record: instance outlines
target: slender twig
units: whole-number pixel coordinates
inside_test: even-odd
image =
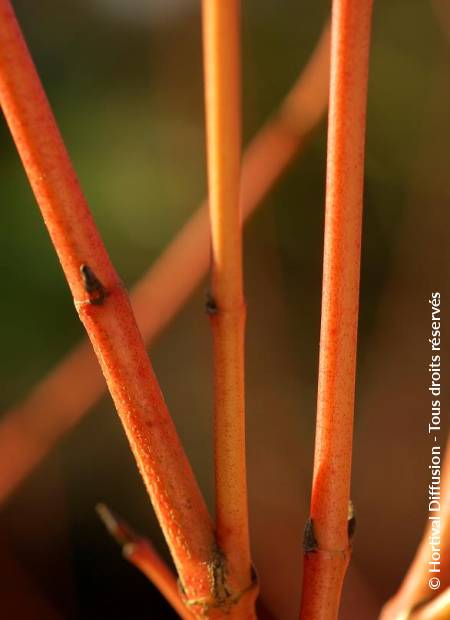
[[[82,342],[57,365],[20,405],[3,415],[0,425],[0,502],[1,504],[44,457],[63,434],[69,431],[103,394],[106,386],[90,343]],[[322,118],[326,107],[328,91],[329,57],[329,29],[327,25],[309,62],[277,113],[256,136],[248,147],[243,161],[241,195],[243,218],[248,218],[264,198]],[[209,224],[207,206],[203,203],[157,261],[138,283],[131,294],[132,305],[144,342],[151,343],[182,306],[206,272],[209,262]]]
[[[324,259],[316,442],[310,518],[305,533],[304,571],[301,616],[302,620],[330,620],[338,616],[341,589],[350,555],[348,527],[356,358],[357,326],[359,291],[365,127],[369,48],[372,1],[368,0],[334,0],[332,7],[331,68],[328,141]]]
[[[215,596],[211,575],[214,552],[214,535],[211,520],[176,432],[150,364],[125,291],[109,259],[86,203],[9,1],[0,0],[0,102],[72,293],[77,310],[92,342],[138,465],[175,562],[182,585],[188,597],[209,600]]]
[[[426,604],[424,605],[407,617],[407,620],[449,620],[450,616],[450,589],[449,587],[435,598]]]
[[[95,509],[108,530],[120,546],[124,557],[141,571],[156,587],[183,620],[192,620],[193,616],[183,602],[175,576],[148,540],[136,534],[125,521],[112,511],[104,504],[98,504]]]
[[[239,195],[240,189],[241,116],[240,111],[240,0],[203,0],[203,53],[204,57],[209,201],[211,226],[211,296],[207,303],[213,333],[215,402],[214,417],[216,500],[216,533],[220,552],[224,554],[227,575],[226,586],[231,595],[235,597],[249,590],[253,583],[249,539],[245,444],[244,339],[246,313],[243,292],[242,246],[242,228]]]
[[[421,542],[411,565],[398,592],[385,605],[380,616],[380,620],[396,620],[401,617],[408,618],[414,608],[450,587],[450,436],[447,441],[446,455],[442,467],[439,512],[439,519],[437,523],[429,519]],[[431,573],[429,568],[436,568],[429,565],[432,560],[432,544],[438,542],[430,539],[437,530],[439,534],[440,564],[438,573]],[[436,590],[431,589],[429,583],[431,578],[438,578],[441,583]]]

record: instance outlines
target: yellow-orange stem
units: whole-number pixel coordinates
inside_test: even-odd
[[[244,335],[245,323],[242,264],[242,226],[239,196],[240,192],[241,129],[240,106],[240,0],[203,0],[203,51],[204,61],[209,202],[211,229],[211,298],[208,303],[213,335],[215,404],[214,411],[216,502],[216,534],[220,552],[224,554],[227,572],[226,585],[231,597],[247,590],[253,582],[249,541],[245,449]]]
[[[29,395],[23,402],[3,416],[0,425],[0,505],[10,494],[45,456],[62,435],[71,429],[104,393],[106,385],[90,343],[84,341],[65,357]],[[243,162],[241,196],[243,217],[248,218],[264,198],[322,118],[326,107],[328,91],[329,57],[329,26],[324,31],[311,58],[275,116],[261,130],[248,146]],[[209,223],[207,206],[204,202],[155,263],[136,285],[131,294],[132,305],[144,342],[151,343],[180,309],[206,272],[209,262]]]
[[[349,558],[348,514],[351,466],[359,292],[366,103],[372,0],[332,0],[331,67],[329,108],[324,259],[316,438],[311,507],[311,530],[306,541],[301,616],[302,620],[331,620],[338,617],[341,588]],[[318,589],[318,579],[324,580]]]

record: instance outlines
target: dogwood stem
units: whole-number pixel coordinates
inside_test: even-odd
[[[90,213],[9,1],[0,0],[0,102],[73,296],[78,313],[89,335],[154,507],[175,562],[182,586],[189,598],[208,601],[215,598],[211,575],[214,571],[215,543],[212,523],[161,393],[148,358],[125,291],[110,261]]]
[[[348,524],[354,403],[360,266],[366,104],[372,0],[334,0],[332,5],[331,58],[326,195],[325,230],[317,419],[314,467],[310,518],[305,531],[303,591],[301,610],[301,620],[331,620],[338,617],[341,589],[350,555]]]
[[[202,6],[208,177],[211,230],[211,296],[207,303],[213,333],[215,395],[214,402],[215,471],[216,489],[216,533],[220,552],[224,554],[227,576],[226,585],[230,596],[236,598],[253,587],[256,599],[257,587],[253,582],[249,540],[245,444],[244,338],[245,322],[245,306],[243,292],[242,253],[242,224],[240,207],[241,123],[240,44],[240,0],[203,0]],[[254,618],[254,603],[248,598],[249,604],[242,618]]]

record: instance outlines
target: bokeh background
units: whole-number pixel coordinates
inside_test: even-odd
[[[411,559],[425,523],[430,452],[428,374],[430,321],[428,300],[431,290],[441,290],[444,334],[444,404],[448,407],[449,368],[450,158],[449,8],[445,1],[379,0],[375,5],[369,95],[360,331],[353,492],[358,522],[352,567],[345,593],[341,618],[375,618],[382,602],[395,591]],[[205,148],[199,1],[195,0],[42,0],[38,3],[16,0],[14,4],[95,218],[122,278],[130,287],[162,251],[205,195]],[[248,303],[247,382],[249,488],[254,559],[262,581],[263,618],[296,619],[300,593],[301,538],[308,508],[312,463],[319,331],[326,132],[325,122],[245,229],[246,298]],[[122,556],[96,517],[94,505],[103,500],[149,537],[167,558],[166,549],[110,399],[105,397],[58,445],[0,510],[0,617],[19,619],[175,618],[153,587]],[[31,388],[83,335],[68,290],[4,122],[0,124],[1,377],[0,404],[3,412],[24,398]],[[307,60],[329,11],[329,1],[247,0],[243,3],[243,88],[244,142],[248,141],[277,106]],[[213,487],[211,424],[212,397],[210,332],[203,308],[206,282],[152,347],[151,357],[176,424],[211,507]],[[445,414],[441,436],[445,445]]]

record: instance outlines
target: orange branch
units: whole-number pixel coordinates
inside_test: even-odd
[[[185,605],[180,594],[175,576],[148,540],[135,534],[127,524],[104,504],[98,504],[96,509],[105,526],[121,547],[124,557],[141,571],[156,587],[183,620],[192,620],[193,616]]]
[[[440,508],[439,514],[440,542],[440,573],[429,573],[432,549],[430,543],[433,526],[429,519],[422,539],[416,554],[400,588],[393,598],[385,605],[380,616],[380,620],[395,620],[402,615],[408,614],[417,606],[440,594],[450,587],[450,436],[447,441],[446,454],[442,468]],[[437,576],[440,582],[439,587],[434,590],[430,588],[429,579]]]
[[[207,307],[211,322],[213,336],[215,401],[214,414],[216,501],[216,532],[219,549],[224,555],[227,573],[225,595],[235,598],[253,586],[249,538],[245,449],[244,335],[245,331],[245,306],[243,292],[242,253],[242,229],[239,197],[240,191],[240,157],[241,135],[240,100],[240,0],[203,0],[203,26],[209,201],[211,226],[211,297]],[[245,617],[254,618],[254,602],[250,601]]]
[[[125,291],[112,265],[93,221],[9,1],[0,0],[0,102],[33,190],[69,284],[80,318],[84,324],[95,350],[138,465],[172,554],[184,589],[190,597],[210,599],[214,594],[210,578],[210,562],[214,552],[214,535],[211,521],[189,464],[181,446],[148,358]]]
[[[372,0],[334,0],[332,7],[331,66],[327,163],[325,231],[317,422],[310,520],[305,533],[304,571],[301,616],[302,620],[330,620],[338,616],[341,589],[350,555],[348,528],[357,338],[364,161],[365,121]]]
[[[450,588],[448,588],[430,602],[424,605],[414,612],[408,617],[408,620],[448,620],[450,617]]]
[[[82,342],[58,364],[22,403],[4,415],[0,423],[0,503],[4,502],[10,494],[45,456],[62,435],[70,430],[105,392],[105,382],[89,342]],[[265,197],[300,148],[304,146],[309,135],[322,119],[327,104],[329,64],[329,29],[327,25],[311,58],[278,112],[255,137],[247,149],[243,162],[241,196],[243,218],[248,218]],[[151,343],[183,305],[206,272],[209,262],[209,224],[207,206],[204,202],[132,291],[131,301],[142,336],[146,343]]]

